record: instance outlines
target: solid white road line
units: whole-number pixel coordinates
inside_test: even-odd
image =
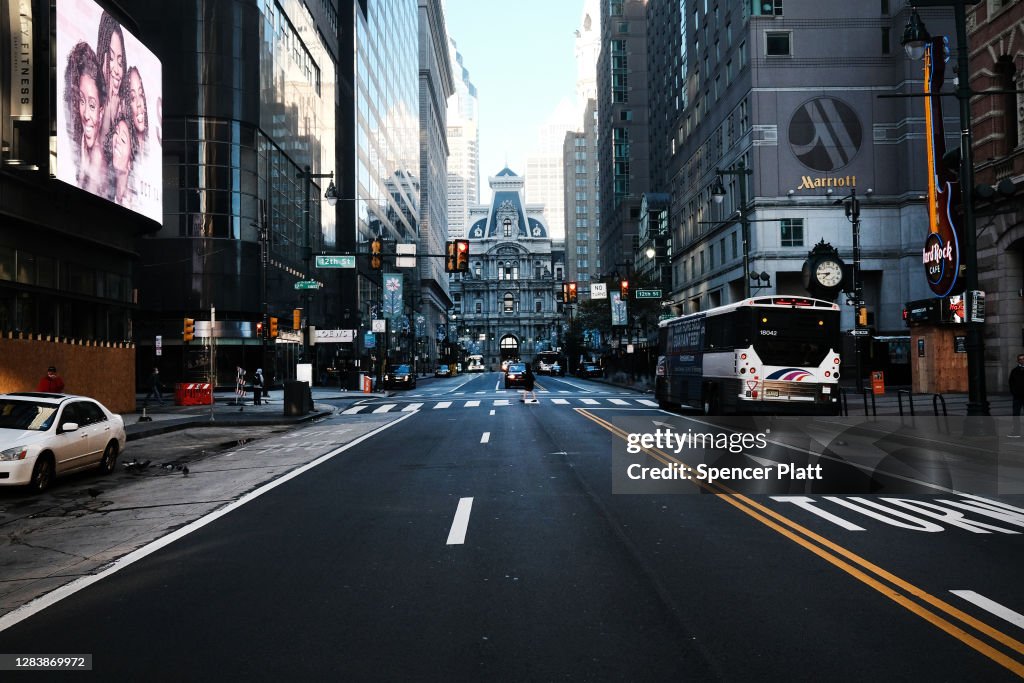
[[[58,602],[113,574],[228,514],[292,479],[344,452],[411,417],[411,413],[396,419],[349,442],[286,474],[263,485],[235,501],[196,520],[159,539],[115,560],[99,573],[83,576],[25,604],[0,617],[0,632],[5,630]]]
[[[587,405],[599,405],[600,403],[598,400],[586,398],[584,398],[580,399],[581,402]]]
[[[472,496],[465,498],[460,498],[447,541],[447,545],[458,544],[464,544],[473,500]]]
[[[494,400],[493,405],[498,406],[505,406],[510,405],[510,400],[508,399],[496,399],[498,400]]]
[[[1009,609],[1000,604],[973,591],[969,590],[951,590],[950,592],[1011,623],[1020,628],[1024,628],[1024,615]]]
[[[626,406],[631,404],[627,401],[622,399],[610,398],[612,399],[608,399],[611,404]]]
[[[500,389],[501,383],[500,379],[497,383],[496,381],[495,389],[496,391]]]
[[[385,404],[372,411],[374,413],[385,413],[389,411],[397,406],[397,404]]]
[[[402,412],[410,412],[419,410],[424,404],[422,403],[412,403],[402,409]]]
[[[652,401],[648,399],[637,399],[637,403],[653,407],[659,407],[657,401]]]
[[[478,400],[469,400],[465,402],[465,407],[479,407],[481,402]]]
[[[434,409],[441,409],[450,407],[452,405],[452,401],[442,401],[437,403],[434,407]]]
[[[364,405],[362,406],[356,406],[348,409],[342,412],[342,414],[354,414],[358,413],[363,410],[369,406]]]
[[[550,399],[553,404],[563,405],[565,405],[569,404],[569,400],[559,398]]]
[[[490,438],[490,432],[483,432],[480,443],[485,444],[489,442]]]

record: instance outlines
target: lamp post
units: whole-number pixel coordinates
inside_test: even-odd
[[[862,320],[862,309],[865,305],[863,294],[863,284],[860,275],[861,256],[860,249],[860,205],[856,195],[856,188],[851,188],[851,193],[846,197],[836,200],[833,205],[843,204],[845,208],[845,213],[852,226],[853,256],[852,272],[853,284],[853,304],[855,313],[853,330],[854,338],[856,385],[858,392],[862,392],[864,388],[863,381],[860,332],[862,325],[867,320]],[[872,194],[869,188],[868,195]]]
[[[944,6],[953,8],[957,43],[957,81],[956,96],[959,102],[960,144],[960,167],[959,180],[963,211],[963,229],[964,257],[966,269],[965,284],[968,296],[973,297],[979,289],[977,261],[977,235],[973,203],[974,181],[973,158],[973,142],[970,107],[969,60],[966,25],[966,6],[978,4],[979,0],[914,0],[916,6]],[[967,407],[967,415],[990,415],[986,394],[984,363],[984,340],[980,323],[968,312],[966,323],[966,341],[969,401]],[[916,10],[912,9],[910,18],[901,41],[909,58],[917,60],[923,58],[930,37]]]
[[[750,298],[749,265],[749,222],[746,211],[747,197],[746,176],[753,175],[753,170],[746,167],[742,160],[732,167],[727,169],[718,169],[716,180],[711,192],[715,204],[721,204],[727,194],[722,181],[723,175],[740,176],[739,187],[740,200],[739,213],[741,219],[743,267],[744,298]]]
[[[311,278],[313,256],[310,229],[310,206],[312,179],[332,178],[325,193],[324,197],[332,208],[336,203],[338,198],[336,188],[333,182],[333,172],[325,174],[311,172],[311,168],[307,164],[302,171],[298,172],[296,178],[305,180],[304,222],[305,244],[303,255],[305,262],[305,278],[308,282]],[[304,309],[307,317],[303,348],[303,356],[306,361],[312,363],[310,348],[312,340],[309,333],[312,313],[310,299],[310,291],[307,287],[304,291]]]

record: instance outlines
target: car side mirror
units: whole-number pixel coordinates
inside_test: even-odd
[[[62,433],[71,432],[77,431],[79,428],[79,424],[74,422],[66,422],[61,425],[60,430]]]

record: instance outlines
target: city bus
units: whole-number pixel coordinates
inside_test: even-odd
[[[816,414],[837,414],[839,410],[840,347],[839,306],[830,302],[798,296],[763,296],[659,322],[659,345],[655,388],[656,400],[664,408],[691,407],[710,415],[725,413]]]
[[[467,372],[485,372],[484,360],[483,362],[484,356],[481,354],[472,354],[467,357]]]
[[[534,369],[537,374],[548,374],[564,376],[566,371],[566,364],[563,355],[554,351],[543,351],[536,354],[534,360]]]

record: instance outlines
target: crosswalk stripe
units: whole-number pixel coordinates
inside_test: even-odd
[[[434,409],[441,409],[450,407],[453,403],[450,401],[441,401],[443,402],[438,402],[434,407]]]
[[[560,405],[566,405],[570,403],[567,399],[555,398],[551,399],[552,403]]]
[[[348,409],[342,412],[342,414],[354,414],[358,413],[368,407],[364,405],[362,406],[356,406]]]
[[[493,405],[498,406],[505,406],[510,405],[510,400],[506,399],[498,399],[493,402]]]
[[[384,413],[388,412],[398,404],[385,404],[372,411],[374,413]]]
[[[412,412],[417,410],[425,404],[422,403],[412,403],[402,409],[402,412]]]
[[[465,402],[465,407],[476,407],[480,406],[481,401],[477,400],[469,400]]]
[[[565,390],[561,390],[557,393],[564,394],[568,394],[573,392],[566,390]]]
[[[646,399],[638,399],[637,402],[641,404],[654,407],[658,407],[659,404],[657,402]]]
[[[622,399],[612,398],[609,399],[609,403],[610,402],[616,405],[630,405],[629,402]]]
[[[583,403],[587,405],[597,405],[600,403],[598,400],[586,398],[580,399],[582,403]]]

